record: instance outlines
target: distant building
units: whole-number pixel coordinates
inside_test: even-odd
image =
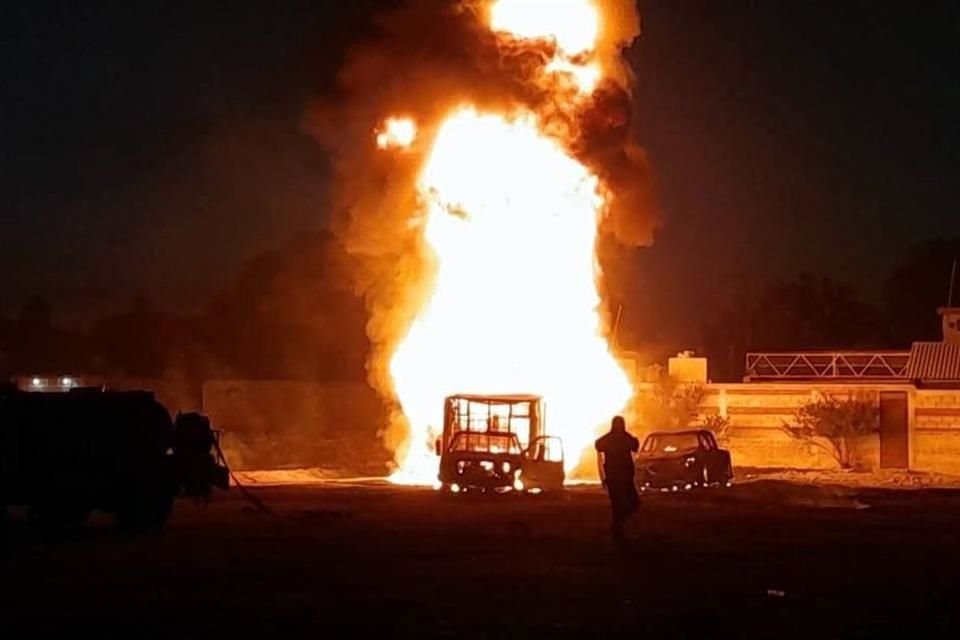
[[[707,358],[694,356],[694,352],[687,350],[679,353],[668,360],[668,375],[672,378],[679,382],[686,383],[704,383],[708,382],[708,362]]]
[[[908,379],[921,386],[932,387],[960,388],[960,341],[952,342],[913,342],[906,374]]]
[[[47,392],[56,391],[65,392],[71,389],[90,385],[92,383],[85,377],[66,374],[55,375],[47,374],[34,374],[32,375],[26,375],[16,376],[14,380],[17,387],[24,391],[41,392]]]
[[[913,342],[906,374],[907,378],[919,385],[930,387],[960,388],[960,307],[942,307],[937,310],[942,319],[943,340],[939,342]]]
[[[953,344],[960,344],[960,307],[942,307],[938,309],[938,313],[942,318],[942,322],[943,342]]]

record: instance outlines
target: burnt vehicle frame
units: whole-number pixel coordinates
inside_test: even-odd
[[[713,432],[705,429],[691,429],[680,431],[656,431],[647,435],[641,446],[636,458],[637,484],[641,490],[689,490],[697,487],[730,486],[734,477],[730,452],[720,447]]]
[[[436,453],[440,458],[438,480],[440,488],[457,493],[473,489],[483,491],[527,491],[533,493],[562,489],[565,478],[563,445],[559,437],[547,435],[545,424],[545,407],[542,397],[530,394],[455,394],[444,399],[444,425],[442,434],[435,442]]]

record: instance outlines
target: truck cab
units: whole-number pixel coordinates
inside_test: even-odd
[[[540,396],[527,394],[493,395],[458,394],[446,398],[444,402],[444,424],[442,436],[435,443],[440,462],[438,478],[442,487],[456,493],[472,489],[506,491],[510,490],[536,492],[561,489],[565,478],[563,465],[564,459],[562,443],[558,437],[546,435],[544,402]]]

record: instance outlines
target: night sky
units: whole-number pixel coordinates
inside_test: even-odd
[[[329,90],[345,46],[365,29],[376,2],[293,1],[281,2],[6,3],[0,11],[0,266],[8,279],[0,305],[9,315],[26,295],[46,294],[63,320],[73,323],[128,304],[138,294],[172,309],[197,310],[250,257],[324,225],[327,215],[326,162],[322,150],[302,131],[301,120],[310,97]],[[627,314],[664,315],[681,334],[745,272],[765,276],[808,270],[826,272],[874,296],[882,279],[911,242],[960,232],[960,171],[960,9],[956,3],[712,2],[640,1],[644,35],[629,54],[638,74],[635,111],[640,138],[651,154],[666,222],[653,248],[638,252],[635,299]]]

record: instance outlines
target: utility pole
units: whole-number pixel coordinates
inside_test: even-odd
[[[957,258],[954,258],[952,266],[949,288],[948,293],[948,297],[947,306],[952,307],[953,296],[956,274],[958,262]]]
[[[618,304],[618,306],[616,314],[612,331],[612,343],[616,352],[620,352],[620,348],[618,334],[622,313],[623,308],[623,304]]]

